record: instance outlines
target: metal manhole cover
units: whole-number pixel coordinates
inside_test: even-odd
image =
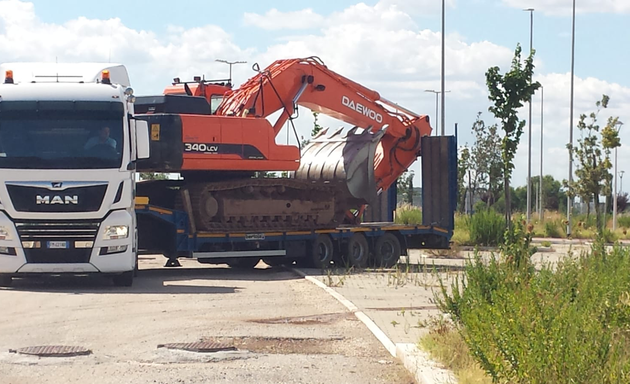
[[[32,347],[27,347],[14,350],[9,350],[10,353],[15,353],[29,355],[33,355],[41,357],[72,357],[77,356],[88,355],[93,352],[83,347],[75,346],[34,346]]]
[[[194,342],[192,343],[178,343],[162,344],[158,345],[158,348],[174,349],[195,352],[208,353],[212,352],[227,351],[234,351],[237,349],[232,345],[223,343],[213,342]]]

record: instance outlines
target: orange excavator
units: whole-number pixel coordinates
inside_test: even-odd
[[[272,228],[287,230],[325,228],[356,221],[366,204],[372,203],[378,194],[388,189],[396,180],[420,155],[421,137],[430,135],[431,129],[428,116],[416,114],[382,97],[378,93],[332,71],[317,57],[300,59],[278,60],[263,70],[254,65],[257,74],[234,91],[229,81],[208,81],[198,78],[191,82],[182,82],[177,79],[159,96],[137,97],[134,108],[136,117],[149,121],[151,132],[151,158],[137,163],[138,171],[181,173],[184,181],[156,181],[138,184],[139,193],[194,214],[196,228],[206,231]],[[354,125],[352,129],[323,130],[303,148],[276,143],[276,137],[287,122],[293,123],[299,105]],[[260,178],[259,173],[287,171],[289,178]],[[275,122],[268,121],[272,115],[277,116]]]

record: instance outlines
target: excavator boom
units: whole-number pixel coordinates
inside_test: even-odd
[[[293,174],[297,178],[318,181],[347,183],[349,192],[356,198],[371,201],[377,193],[388,188],[417,158],[420,153],[420,138],[431,133],[428,116],[419,115],[384,98],[377,92],[367,88],[327,68],[319,58],[312,57],[301,59],[278,60],[250,79],[237,90],[224,99],[216,112],[222,115],[261,118],[266,118],[278,111],[283,111],[273,127],[276,136],[294,113],[297,104],[356,126],[348,133],[337,131],[328,136],[327,130],[311,141],[311,145],[303,150],[299,170]]]

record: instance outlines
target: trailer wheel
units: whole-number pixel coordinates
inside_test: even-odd
[[[387,233],[377,239],[374,249],[375,263],[376,267],[385,268],[390,268],[398,263],[401,253],[401,246],[397,237],[391,233]]]
[[[10,287],[12,284],[12,276],[7,274],[1,274],[0,277],[0,287]]]
[[[346,258],[350,265],[359,268],[364,268],[368,266],[369,258],[369,246],[368,242],[366,238],[363,234],[359,233],[355,233],[348,241],[346,251]]]
[[[327,268],[330,264],[333,259],[334,252],[334,248],[332,240],[329,235],[321,234],[312,242],[310,253],[310,260],[312,264],[315,268]]]
[[[114,285],[121,287],[131,287],[133,283],[134,273],[133,269],[132,271],[128,271],[123,273],[122,274],[113,276],[113,281]]]
[[[241,258],[237,258],[229,259],[226,263],[233,269],[254,269],[259,262],[261,258],[249,257],[243,257]]]

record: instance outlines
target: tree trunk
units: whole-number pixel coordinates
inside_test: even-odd
[[[599,204],[599,195],[598,193],[594,193],[594,200],[596,219],[596,225],[598,233],[602,233],[601,232],[603,228],[601,217],[601,214]]]
[[[510,186],[509,179],[506,177],[504,180],[505,202],[506,225],[506,227],[510,228],[511,226],[511,199]]]
[[[493,196],[492,185],[492,179],[490,176],[489,179],[487,191],[487,208],[489,209],[491,206],[491,200],[493,200]]]

